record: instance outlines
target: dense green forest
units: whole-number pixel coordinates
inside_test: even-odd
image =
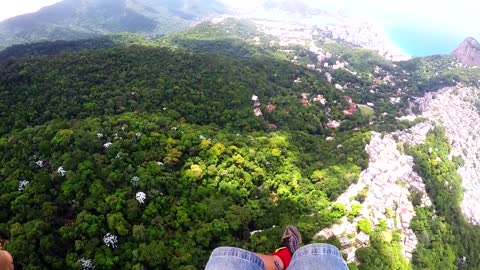
[[[294,53],[304,64],[315,60],[304,48],[294,47],[288,55],[269,45],[273,38],[259,33],[246,21],[227,20],[220,24],[202,23],[187,31],[152,41],[136,35],[124,34],[74,42],[60,41],[13,46],[0,53],[0,239],[24,269],[89,269],[86,262],[92,262],[96,269],[202,269],[214,248],[223,245],[236,246],[260,252],[270,252],[277,247],[282,226],[293,223],[299,227],[307,244],[321,228],[332,225],[343,216],[352,214],[333,202],[357,177],[369,162],[364,149],[370,138],[369,130],[385,131],[405,128],[414,124],[397,121],[409,98],[429,90],[459,82],[476,84],[477,69],[456,69],[451,58],[439,56],[392,63],[371,52],[328,43],[318,43],[335,54],[330,61],[349,61],[351,72],[343,70],[332,71],[333,82],[328,84],[324,72],[311,71],[290,61]],[[424,145],[409,149],[425,181],[434,205],[431,209],[418,208],[412,224],[420,243],[411,265],[400,255],[399,233],[387,234],[385,224],[372,228],[361,228],[371,236],[371,247],[358,250],[357,256],[363,263],[358,269],[473,269],[480,264],[475,256],[480,230],[465,223],[458,205],[461,199],[460,178],[455,174],[456,164],[447,160],[449,149],[443,133],[437,128]],[[342,112],[349,107],[348,96],[358,104],[375,103],[374,109],[362,107],[350,116]],[[396,79],[394,86],[375,81],[389,76]],[[335,82],[349,85],[343,92],[334,89]],[[338,128],[327,128],[331,119],[341,122]],[[436,154],[446,162],[432,164]],[[427,150],[434,145],[438,150],[432,154]],[[392,96],[400,98],[397,103],[390,102]],[[450,184],[447,190],[443,184],[447,178]],[[252,37],[261,38],[253,45]],[[318,103],[319,96],[326,100]]]
[[[28,128],[0,139],[2,174],[0,204],[4,210],[0,217],[0,234],[3,239],[9,239],[7,247],[21,264],[30,269],[79,269],[81,258],[92,259],[99,269],[139,269],[143,267],[169,269],[197,269],[205,263],[211,250],[220,245],[234,245],[261,251],[272,250],[278,243],[277,237],[249,238],[251,230],[279,227],[270,231],[271,236],[278,234],[283,224],[296,223],[305,234],[307,241],[319,226],[325,226],[333,223],[337,215],[329,210],[330,200],[354,181],[367,161],[362,148],[369,138],[368,133],[346,134],[327,144],[319,137],[300,132],[242,133],[236,134],[228,133],[214,125],[194,126],[168,117],[168,113],[154,114],[126,113],[118,116],[66,121],[56,120],[34,128]],[[101,240],[108,233],[118,236],[118,247],[108,248]],[[329,172],[328,178],[320,180],[309,178],[313,171],[320,169]],[[147,195],[144,204],[135,200],[136,192],[143,192]],[[336,143],[343,143],[346,149],[337,150]],[[20,188],[22,181],[29,181],[25,188]]]
[[[154,43],[146,38],[140,35],[128,33],[122,33],[113,35],[75,41],[67,41],[63,40],[51,41],[23,44],[12,46],[0,51],[0,62],[6,62],[21,58],[55,55],[64,54],[70,52],[88,51],[91,50],[108,49],[116,47],[123,47],[135,45],[148,46],[154,46]]]
[[[229,57],[225,54],[193,53],[185,49],[135,45],[64,53],[60,50],[50,56],[37,56],[33,53],[4,62],[0,71],[1,143],[1,196],[0,237],[19,263],[27,269],[80,269],[83,261],[92,260],[97,269],[198,269],[204,265],[211,250],[220,245],[233,245],[266,252],[275,249],[282,225],[296,223],[308,242],[319,227],[331,225],[341,214],[329,209],[330,204],[358,175],[368,162],[364,148],[370,133],[363,129],[353,131],[354,127],[361,127],[369,120],[361,114],[348,118],[341,113],[348,105],[342,94],[335,91],[321,76],[274,57]],[[302,104],[302,92],[326,97],[327,106],[316,103]],[[340,130],[327,129],[326,124],[330,118],[343,120],[345,124]],[[263,116],[255,117],[253,95],[258,95]],[[103,237],[116,236],[118,243],[106,246]],[[249,231],[264,229],[264,233],[250,236]],[[335,141],[326,141],[325,136],[335,136]],[[302,83],[293,83],[297,77],[302,77]],[[323,177],[314,177],[320,170]]]
[[[213,123],[236,130],[255,130],[272,124],[282,129],[303,130],[313,134],[329,134],[333,132],[325,127],[329,118],[345,120],[342,128],[348,129],[367,122],[368,118],[359,114],[353,117],[344,117],[341,111],[349,106],[342,94],[336,91],[317,74],[301,69],[290,63],[272,58],[268,60],[255,58],[237,59],[215,54],[196,54],[186,51],[157,47],[132,46],[74,54],[68,53],[60,56],[25,59],[4,64],[0,73],[0,121],[0,134],[16,129],[37,125],[53,119],[62,118],[68,119],[136,111],[156,112],[166,110],[172,115],[179,115],[189,122],[198,124]],[[302,107],[301,100],[302,91],[312,96],[321,94],[329,103],[325,106],[317,103]],[[263,117],[255,117],[252,99],[253,94],[259,96]],[[293,84],[296,77],[302,77],[303,83]],[[269,103],[275,105],[275,110],[268,110]]]

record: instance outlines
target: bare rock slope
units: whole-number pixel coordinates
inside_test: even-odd
[[[454,87],[450,88],[445,88],[436,92],[428,93],[424,97],[417,100],[424,117],[445,127],[446,132],[452,146],[452,155],[457,156],[461,156],[464,161],[464,165],[459,168],[458,172],[462,179],[462,184],[465,191],[463,201],[461,207],[467,219],[474,224],[480,224],[480,209],[478,205],[480,201],[480,135],[480,129],[478,124],[480,120],[479,108],[480,104],[480,89],[469,87]]]
[[[458,61],[467,66],[480,66],[480,43],[472,37],[468,37],[470,38],[465,39],[453,53],[453,54],[457,59]]]
[[[417,238],[410,226],[411,221],[415,215],[414,207],[409,198],[410,191],[414,190],[421,195],[422,206],[430,206],[431,202],[426,192],[422,178],[413,170],[414,164],[413,157],[406,155],[397,148],[398,143],[411,145],[422,144],[428,133],[435,128],[430,121],[418,124],[407,130],[384,134],[372,132],[372,139],[365,149],[369,156],[369,167],[360,173],[359,181],[351,186],[337,199],[337,203],[344,204],[347,210],[351,210],[356,205],[362,205],[359,215],[350,221],[345,217],[331,228],[325,228],[315,236],[328,238],[334,235],[339,239],[342,247],[342,252],[347,255],[347,263],[356,261],[355,252],[358,248],[368,245],[368,240],[361,233],[357,234],[358,223],[362,220],[368,220],[371,225],[379,225],[382,220],[386,221],[388,231],[400,231],[401,237],[402,255],[410,260],[417,243]],[[362,203],[355,200],[363,189],[368,191]]]

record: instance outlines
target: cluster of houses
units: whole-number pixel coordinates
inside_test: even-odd
[[[369,40],[374,43],[376,39],[383,30],[374,28],[371,24],[363,24],[356,22],[349,22],[344,24],[324,26],[311,26],[299,24],[293,24],[271,21],[256,20],[255,22],[259,30],[265,33],[278,37],[280,41],[275,44],[288,50],[292,45],[300,45],[307,48],[312,53],[316,56],[317,63],[310,63],[305,65],[306,69],[315,70],[321,72],[323,68],[326,79],[330,83],[334,83],[334,87],[338,90],[343,92],[348,88],[353,87],[358,88],[359,86],[335,82],[333,77],[329,71],[332,70],[343,69],[358,77],[357,73],[353,72],[348,69],[349,63],[338,59],[331,65],[331,61],[333,54],[317,46],[318,45],[314,42],[320,38],[341,39],[365,48],[376,49],[380,48],[362,40],[366,34],[373,36]],[[386,84],[389,88],[395,87],[397,83],[394,74],[377,66],[372,74],[374,83],[375,83],[370,90],[371,93],[376,93],[376,89]],[[349,106],[342,112],[344,116],[350,116],[358,111],[358,107],[350,97],[347,101]],[[402,102],[399,96],[405,94],[406,89],[398,88],[397,93],[389,99],[390,103],[395,104]],[[335,129],[340,127],[341,123],[339,120],[329,119],[325,126],[330,129]],[[308,93],[302,93],[300,102],[305,106],[311,105],[312,99]],[[254,114],[258,117],[262,116],[258,101],[254,101]],[[317,101],[324,105],[326,100],[322,98],[315,98],[314,102]],[[301,78],[294,79],[294,85],[302,82]],[[300,63],[298,57],[294,56],[292,62],[296,63]],[[374,103],[368,102],[367,106],[370,108],[374,107]],[[363,36],[356,36],[355,31],[359,33],[363,33]],[[377,51],[382,52],[386,51],[382,49]]]
[[[256,117],[262,117],[263,115],[261,108],[260,109],[261,104],[258,96],[254,95],[253,94],[251,99],[253,103],[253,112]],[[266,112],[271,113],[275,111],[277,107],[277,105],[272,103],[269,103],[265,108]],[[269,123],[268,125],[267,123],[267,128],[271,130],[275,130],[278,128],[275,124]]]
[[[254,20],[258,30],[266,34],[274,36],[281,39],[278,41],[271,41],[271,45],[278,45],[281,47],[287,47],[291,45],[298,45],[305,46],[306,44],[305,42],[312,39],[312,29],[309,25],[287,23],[278,21],[262,20]]]
[[[353,115],[356,111],[357,113],[358,109],[357,104],[353,102],[352,98],[348,96],[344,96],[344,98],[347,102],[348,104],[348,108],[342,111],[344,116],[348,116]]]
[[[253,103],[253,111],[255,116],[259,117],[263,115],[263,114],[260,108],[261,104],[259,100],[259,97],[255,95],[253,95],[251,99]]]
[[[326,228],[321,231],[314,236],[317,237],[322,237],[326,239],[329,239],[334,236],[339,236],[338,239],[342,248],[342,252],[346,254],[346,259],[348,263],[354,262],[358,262],[355,256],[356,250],[363,247],[367,247],[370,241],[370,236],[363,232],[357,233],[357,229],[355,225],[345,220],[344,221],[346,222],[341,224],[343,225],[336,224],[330,228]]]
[[[326,105],[327,101],[324,96],[319,94],[315,95],[312,96],[310,93],[306,93],[304,92],[302,93],[301,94],[301,101],[300,99],[301,104],[305,106],[309,106],[312,102],[315,103],[319,103],[323,105]]]
[[[407,54],[400,49],[392,42],[391,42],[387,36],[383,26],[377,23],[349,18],[345,18],[341,23],[327,25],[325,26],[321,26],[319,30],[328,35],[333,39],[345,41],[356,46],[376,51],[382,56],[389,60],[396,61],[406,60],[410,58]]]
[[[327,128],[331,129],[335,129],[340,127],[341,123],[340,121],[336,120],[329,119],[326,125],[327,127]]]
[[[342,40],[359,47],[373,50],[378,52],[381,56],[394,61],[407,60],[409,57],[389,40],[382,25],[368,21],[336,16],[331,18],[331,20],[327,23],[313,25],[294,23],[289,23],[267,20],[253,20],[259,30],[267,34],[272,35],[281,39],[275,45],[286,47],[292,45],[300,45],[307,46],[306,42],[313,40],[317,40],[321,38],[328,38],[334,40]]]

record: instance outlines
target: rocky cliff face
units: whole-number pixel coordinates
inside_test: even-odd
[[[414,208],[408,196],[412,189],[422,194],[422,206],[430,206],[431,202],[426,192],[422,178],[415,172],[413,158],[405,154],[397,148],[397,144],[410,145],[422,144],[430,131],[434,129],[434,124],[443,126],[452,145],[451,156],[460,156],[464,161],[463,166],[459,167],[458,172],[462,179],[462,184],[465,191],[461,207],[467,220],[473,224],[480,224],[480,210],[478,206],[480,199],[480,148],[480,128],[478,124],[480,120],[480,89],[471,87],[464,87],[460,86],[445,88],[435,92],[427,93],[424,97],[416,99],[415,103],[421,112],[421,116],[429,120],[418,124],[409,129],[385,134],[373,133],[371,141],[365,148],[370,158],[369,167],[361,173],[358,182],[350,186],[337,200],[349,209],[360,202],[352,200],[365,189],[369,191],[361,204],[362,210],[359,216],[350,221],[345,218],[331,228],[323,230],[316,235],[328,237],[328,231],[337,236],[342,244],[342,251],[347,254],[349,263],[355,261],[355,252],[358,247],[354,245],[356,238],[350,239],[348,235],[355,235],[357,224],[360,219],[367,219],[374,225],[378,225],[380,220],[385,220],[389,230],[398,230],[401,234],[402,253],[406,258],[411,259],[418,240],[410,227],[410,222],[415,214]]]
[[[474,38],[468,37],[470,38],[465,39],[460,45],[453,53],[453,54],[457,59],[458,61],[467,66],[480,66],[480,43],[476,40]]]
[[[480,201],[480,131],[480,116],[479,112],[480,106],[480,89],[469,87],[455,87],[451,88],[446,88],[432,93],[428,93],[422,98],[416,99],[423,116],[445,127],[446,132],[452,146],[452,155],[457,156],[461,156],[464,161],[464,165],[457,170],[462,179],[462,184],[464,188],[464,198],[461,207],[467,219],[474,224],[480,224],[480,208],[477,206]]]
[[[374,225],[379,225],[382,220],[386,221],[388,231],[398,231],[401,235],[402,255],[410,260],[417,243],[417,238],[410,226],[411,221],[415,215],[414,207],[409,198],[412,189],[422,195],[422,206],[430,206],[431,202],[426,192],[422,178],[413,170],[414,162],[412,157],[401,152],[397,147],[397,143],[409,145],[423,144],[427,135],[435,127],[428,121],[416,125],[409,129],[386,134],[372,132],[372,139],[365,149],[369,156],[369,166],[360,174],[359,181],[351,186],[336,200],[350,210],[356,204],[361,203],[353,199],[364,190],[368,190],[367,194],[361,204],[362,209],[359,216],[350,221],[346,218],[342,219],[339,224],[335,224],[330,230],[333,235],[337,236],[342,245],[342,251],[347,254],[348,263],[355,261],[355,252],[358,247],[354,243],[359,241],[356,229],[359,221],[363,219],[369,220]],[[329,237],[327,228],[317,234],[317,236]]]

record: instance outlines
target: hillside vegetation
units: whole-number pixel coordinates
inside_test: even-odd
[[[330,61],[349,61],[348,69],[331,71],[332,83],[328,83],[325,70],[320,72],[307,69],[291,61],[293,54],[304,64],[317,60],[304,47],[292,47],[287,54],[269,43],[274,37],[261,35],[250,22],[227,20],[219,24],[202,23],[186,31],[151,40],[136,35],[124,34],[78,41],[45,42],[13,46],[0,53],[0,205],[0,239],[24,269],[91,269],[86,262],[91,262],[98,269],[202,269],[213,249],[221,245],[236,246],[259,252],[270,252],[278,246],[278,238],[284,225],[294,223],[300,228],[306,244],[315,241],[313,234],[345,217],[354,218],[361,209],[348,210],[334,201],[359,175],[369,162],[364,146],[370,141],[370,130],[395,130],[414,125],[396,120],[407,106],[409,98],[440,87],[457,83],[474,84],[478,70],[457,68],[450,57],[417,58],[392,64],[369,51],[349,48],[345,45],[319,44],[334,54]],[[412,224],[420,243],[411,265],[401,255],[398,234],[385,241],[383,226],[358,228],[371,235],[371,247],[360,250],[361,265],[350,264],[351,269],[476,269],[477,229],[464,223],[458,208],[460,183],[454,173],[455,163],[434,164],[426,149],[436,144],[443,160],[449,154],[442,132],[429,136],[426,145],[410,149],[434,203],[434,208],[419,208]],[[452,186],[447,190],[444,180],[450,177]],[[346,85],[344,90],[335,89],[335,84]],[[341,126],[331,127],[332,120],[336,120]],[[467,262],[460,261],[463,255],[470,258]],[[470,234],[473,240],[462,242]],[[440,253],[443,260],[434,259]]]
[[[469,224],[465,219],[460,208],[463,194],[461,179],[456,170],[462,161],[457,158],[449,160],[450,148],[444,129],[438,128],[429,135],[425,144],[406,150],[413,156],[418,167],[417,169],[426,183],[427,188],[434,204],[433,208],[426,208],[416,207],[417,215],[412,222],[412,226],[419,238],[419,243],[413,263],[416,269],[477,269],[480,264],[480,259],[477,255],[480,241],[480,227]]]
[[[45,7],[36,12],[17,16],[0,22],[0,50],[11,45],[43,41],[70,40],[88,39],[110,34],[125,32],[136,33],[151,37],[155,37],[187,29],[191,23],[212,15],[217,15],[225,12],[226,8],[223,4],[217,1],[193,0],[180,0],[176,1],[166,0],[138,0],[134,1],[126,0],[90,0],[86,1],[68,0],[63,0],[50,6]]]
[[[26,268],[47,269],[81,269],[84,260],[92,260],[97,269],[197,269],[203,267],[211,250],[220,245],[234,245],[258,251],[272,251],[278,244],[278,235],[283,225],[295,222],[302,230],[308,243],[318,227],[329,225],[344,214],[345,209],[332,210],[334,199],[355,180],[368,161],[363,147],[369,141],[369,131],[333,130],[325,127],[329,118],[340,118],[360,128],[367,119],[360,116],[346,119],[341,112],[347,105],[342,96],[318,75],[277,58],[228,56],[224,54],[193,53],[181,48],[136,46],[86,49],[79,52],[58,52],[48,56],[14,57],[2,64],[0,73],[1,117],[0,160],[1,194],[0,237],[19,263]],[[328,105],[316,103],[302,104],[301,92],[324,96]],[[262,116],[255,116],[252,95],[259,97]],[[107,246],[102,239],[109,233],[117,237],[118,244]],[[266,230],[261,234],[250,236],[250,230]],[[135,196],[142,191],[147,198],[140,200]],[[334,135],[336,140],[326,142],[324,137]],[[300,75],[302,83],[293,83]],[[45,42],[40,48],[49,48]]]
[[[141,267],[169,269],[198,269],[205,263],[211,250],[220,245],[235,245],[262,251],[272,250],[278,244],[276,235],[283,225],[294,222],[304,231],[307,241],[318,226],[331,224],[340,213],[329,211],[330,199],[356,179],[361,169],[357,164],[365,163],[365,156],[360,153],[369,135],[363,133],[341,137],[338,142],[346,144],[346,153],[336,149],[336,143],[324,144],[320,138],[304,134],[279,132],[231,134],[211,125],[200,126],[183,123],[168,117],[168,112],[155,115],[128,113],[117,116],[68,121],[58,120],[6,136],[0,139],[2,174],[0,204],[4,210],[0,217],[0,236],[8,240],[7,247],[25,267],[39,267],[43,269],[79,269],[81,258],[92,259],[99,269],[136,269]],[[108,233],[118,236],[118,247],[109,249],[101,239]],[[272,237],[250,238],[249,231],[270,228],[280,226],[268,232]],[[311,171],[324,169],[326,173],[323,179],[310,178]],[[146,198],[142,204],[135,199],[137,192],[145,192]],[[24,189],[19,189],[19,183],[25,180],[29,183]],[[309,143],[294,141],[300,136]],[[63,176],[59,167],[66,171]]]

